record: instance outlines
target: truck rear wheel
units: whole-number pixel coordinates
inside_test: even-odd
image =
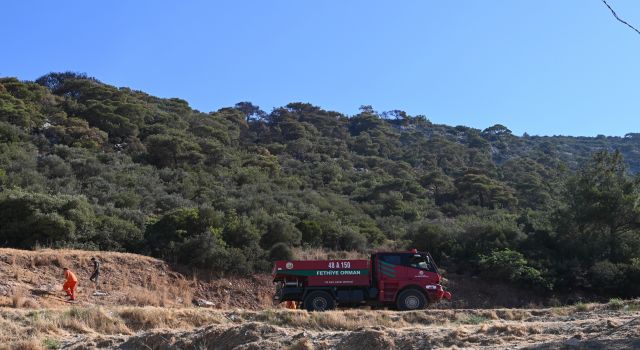
[[[424,309],[427,304],[427,299],[424,294],[417,290],[413,289],[409,289],[400,293],[398,297],[396,302],[398,310],[406,311],[409,310],[413,310]]]
[[[331,310],[335,308],[335,302],[333,298],[329,293],[322,291],[316,291],[308,294],[304,301],[304,306],[307,311],[324,311]]]

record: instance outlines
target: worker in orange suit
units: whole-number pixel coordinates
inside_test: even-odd
[[[65,282],[63,286],[63,290],[67,293],[67,297],[68,296],[70,301],[72,301],[76,300],[76,296],[77,278],[73,272],[66,267],[63,268],[64,271],[65,277]]]
[[[286,301],[285,306],[288,309],[297,309],[297,305],[295,301]]]

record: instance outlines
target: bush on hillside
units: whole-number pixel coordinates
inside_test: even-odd
[[[498,280],[520,284],[524,286],[534,287],[548,289],[552,288],[551,284],[546,281],[538,270],[528,265],[527,261],[521,253],[508,249],[494,251],[489,256],[481,255],[478,266],[482,275],[486,278]]]
[[[269,253],[269,257],[271,261],[282,260],[292,260],[293,258],[293,253],[290,247],[286,244],[281,242],[282,243],[277,243],[270,249]]]

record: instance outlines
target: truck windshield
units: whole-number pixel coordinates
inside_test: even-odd
[[[410,266],[416,268],[423,270],[433,271],[436,269],[434,269],[428,256],[422,255],[415,255],[410,258]]]

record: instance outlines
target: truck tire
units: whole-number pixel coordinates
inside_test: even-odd
[[[427,304],[427,299],[424,294],[417,290],[413,289],[408,289],[401,292],[398,297],[396,303],[398,310],[404,311],[411,310],[415,310],[424,309]]]
[[[315,291],[310,293],[305,297],[304,302],[304,306],[306,310],[310,312],[315,311],[324,311],[331,310],[335,308],[335,302],[333,298],[329,293],[322,291]]]

